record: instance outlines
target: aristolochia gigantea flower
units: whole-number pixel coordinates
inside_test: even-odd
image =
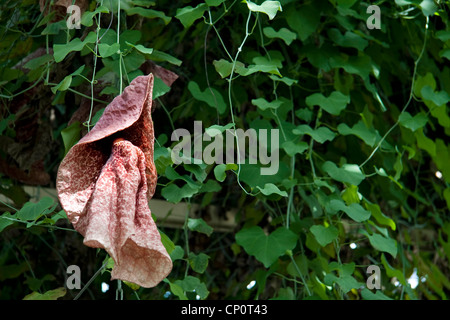
[[[83,235],[85,246],[105,249],[115,262],[111,275],[113,279],[120,279],[135,283],[144,287],[154,287],[169,274],[172,268],[172,262],[161,241],[160,235],[152,218],[148,203],[155,191],[157,175],[153,160],[154,140],[153,124],[151,114],[153,75],[141,76],[134,79],[129,86],[106,107],[103,114],[93,129],[71,148],[59,167],[57,179],[57,191],[62,206],[75,229]]]

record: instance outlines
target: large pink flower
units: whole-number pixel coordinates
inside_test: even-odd
[[[57,191],[62,206],[75,229],[84,236],[84,245],[96,248],[104,248],[115,261],[111,279],[120,279],[135,283],[144,287],[154,287],[169,274],[172,268],[172,262],[161,241],[160,235],[152,218],[148,203],[155,191],[157,175],[153,159],[154,132],[151,114],[153,75],[136,77],[127,88],[106,107],[104,113],[93,129],[71,148],[59,167],[57,179]]]

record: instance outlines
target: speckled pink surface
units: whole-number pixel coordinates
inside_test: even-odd
[[[138,77],[117,97],[108,105],[95,127],[70,150],[59,167],[57,179],[57,189],[60,202],[74,228],[84,236],[84,244],[91,247],[105,249],[115,262],[112,278],[132,282],[144,287],[154,287],[169,274],[172,268],[172,262],[164,247],[148,206],[148,202],[155,192],[157,175],[153,159],[154,132],[151,111],[153,74]]]

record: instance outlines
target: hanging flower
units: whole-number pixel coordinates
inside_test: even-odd
[[[152,218],[148,203],[155,191],[157,175],[153,160],[154,142],[153,124],[151,114],[153,75],[136,77],[127,88],[109,104],[93,129],[71,148],[59,167],[57,179],[57,191],[62,206],[75,229],[83,235],[85,246],[105,249],[115,262],[111,275],[113,279],[119,279],[135,283],[143,287],[154,287],[169,274],[172,268],[172,262],[161,241],[160,235]]]

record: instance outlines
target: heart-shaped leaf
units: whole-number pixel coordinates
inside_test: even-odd
[[[310,229],[319,244],[323,247],[327,245],[337,238],[339,232],[337,228],[333,226],[326,227],[321,225],[315,225],[310,228]]]
[[[266,268],[270,267],[279,257],[285,254],[287,250],[291,250],[296,246],[297,240],[297,235],[285,227],[280,227],[274,231],[270,235],[266,235],[260,226],[254,226],[250,228],[243,229],[236,234],[236,242],[250,255],[254,256],[259,261],[263,263]]]

